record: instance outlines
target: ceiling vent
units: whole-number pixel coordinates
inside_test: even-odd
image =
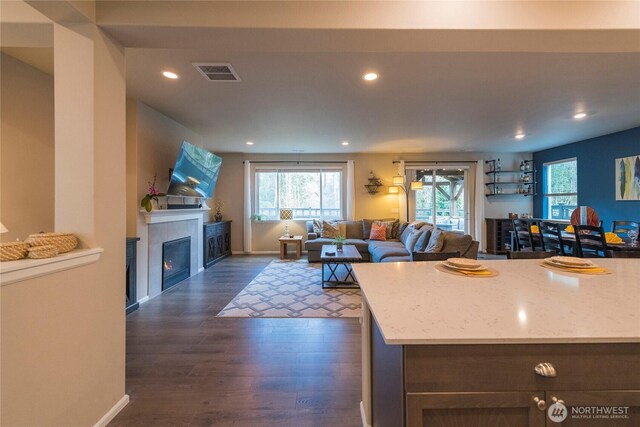
[[[226,82],[240,82],[241,80],[234,68],[230,63],[191,63],[207,81]]]

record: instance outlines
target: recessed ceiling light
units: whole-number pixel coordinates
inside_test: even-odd
[[[526,135],[524,133],[520,132],[515,135],[515,138],[521,140],[519,139],[524,139]]]
[[[247,140],[246,145],[254,145],[254,142],[250,141],[248,141]]]
[[[371,72],[373,73],[368,73],[363,76],[364,79],[368,81],[372,81],[377,79],[378,78],[378,74]]]
[[[577,113],[572,117],[575,119],[582,119],[586,117],[587,115],[586,113],[582,112],[578,113]]]
[[[349,144],[349,142],[347,141],[342,141],[341,145],[346,146],[350,145]]]
[[[178,79],[179,77],[176,73],[169,71],[163,71],[162,74],[165,77],[171,79]]]

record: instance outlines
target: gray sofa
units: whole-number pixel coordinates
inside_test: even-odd
[[[384,241],[370,240],[363,235],[365,227],[362,220],[356,221],[346,221],[346,240],[344,244],[355,245],[362,257],[363,261],[384,262],[412,261],[415,256],[406,249],[406,241],[414,230],[412,227],[407,227],[397,239],[389,239]],[[476,259],[478,254],[479,243],[472,240],[471,236],[440,230],[443,235],[443,245],[435,252],[459,252],[461,257]],[[305,245],[309,262],[320,262],[322,246],[326,244],[333,244],[333,239],[319,237],[314,231],[312,221],[307,221],[306,225],[307,231],[307,238]],[[431,224],[425,224],[420,230],[426,231],[434,228]],[[428,246],[428,241],[424,246]]]

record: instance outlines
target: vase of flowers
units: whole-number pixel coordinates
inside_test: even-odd
[[[336,246],[336,250],[339,252],[342,252],[343,250],[343,245],[346,239],[346,237],[342,235],[338,235],[334,238],[334,242]]]
[[[219,200],[216,200],[214,206],[215,212],[214,216],[215,222],[219,222],[222,221],[223,216],[222,214],[222,210],[224,206],[223,202]]]
[[[155,174],[154,177],[153,182],[148,182],[149,185],[148,192],[141,200],[141,205],[147,212],[151,212],[154,208],[154,204],[157,208],[158,201],[158,197],[162,197],[167,194],[158,192],[156,188],[156,184],[157,174]]]

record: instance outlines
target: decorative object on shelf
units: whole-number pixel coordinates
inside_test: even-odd
[[[368,180],[368,184],[364,185],[367,190],[368,194],[377,194],[382,186],[381,180],[374,175],[373,171],[370,171],[369,177]]]
[[[41,246],[33,246],[28,249],[28,257],[34,259],[41,259],[50,258],[54,257],[58,255],[58,248],[53,245],[43,245]]]
[[[532,167],[532,160],[525,160],[521,161],[520,166],[518,170],[504,170],[496,165],[499,160],[486,160],[484,164],[489,164],[489,171],[484,173],[491,179],[485,183],[489,191],[485,196],[508,195],[514,195],[531,196],[535,195],[536,171]]]
[[[32,246],[44,246],[51,245],[55,246],[60,254],[68,252],[76,248],[78,241],[77,237],[71,233],[58,233],[53,232],[49,233],[43,233],[31,234],[24,242]]]
[[[617,158],[615,161],[615,184],[616,200],[640,200],[640,154],[622,158]]]
[[[287,237],[292,237],[289,233],[288,229],[289,221],[293,219],[293,210],[291,209],[281,209],[280,212],[280,218],[281,220],[285,220],[285,232],[284,236]]]
[[[336,250],[339,252],[342,252],[343,250],[343,245],[346,240],[346,237],[342,235],[338,235],[334,238],[334,242],[336,246]]]
[[[501,163],[500,158],[498,158],[495,164],[495,170],[497,171],[501,171]]]
[[[214,205],[215,207],[215,213],[214,218],[216,222],[218,222],[222,221],[222,210],[224,206],[224,202],[220,200],[216,200]]]
[[[18,241],[2,243],[0,245],[0,261],[10,261],[19,260],[24,258],[28,255],[29,244],[24,242]]]
[[[158,203],[158,197],[166,196],[166,194],[158,192],[156,188],[156,184],[157,174],[155,174],[154,177],[153,182],[149,182],[148,193],[143,197],[141,201],[141,205],[147,212],[151,212],[154,208],[153,202]]]

